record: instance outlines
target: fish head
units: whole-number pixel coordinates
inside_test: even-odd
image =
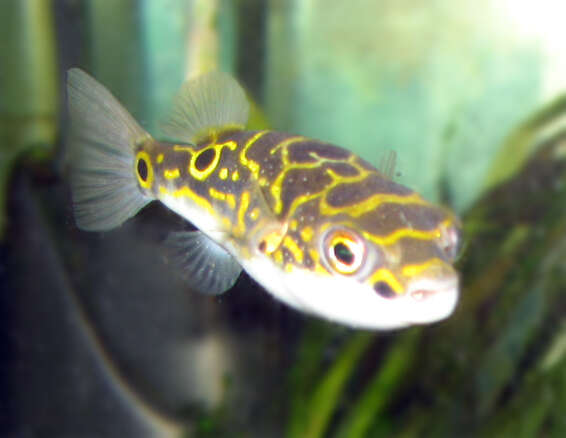
[[[278,290],[288,297],[286,301],[303,310],[343,324],[366,329],[393,329],[418,324],[432,323],[448,317],[455,308],[459,293],[459,278],[453,264],[458,254],[461,240],[460,224],[454,216],[447,212],[433,228],[424,231],[412,228],[405,219],[400,220],[398,230],[383,236],[376,235],[366,227],[368,216],[354,221],[351,217],[322,222],[315,229],[307,247],[302,247],[302,251],[312,262],[309,267],[295,265],[291,262],[285,265],[285,275],[281,275]],[[283,251],[284,256],[293,251]],[[299,240],[297,233],[293,239]]]

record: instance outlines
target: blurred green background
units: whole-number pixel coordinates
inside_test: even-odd
[[[5,0],[0,3],[0,271],[1,374],[0,432],[5,436],[216,436],[269,437],[566,436],[566,301],[562,294],[566,285],[566,147],[564,118],[566,102],[565,4],[550,0],[351,0]],[[462,300],[453,318],[433,326],[386,333],[357,332],[300,315],[269,298],[258,285],[243,275],[234,289],[218,300],[197,295],[171,273],[160,248],[166,232],[181,226],[179,218],[153,205],[119,229],[108,233],[80,233],[73,224],[63,154],[67,123],[64,86],[66,69],[78,65],[108,87],[143,126],[158,136],[158,123],[183,80],[214,68],[232,73],[241,81],[255,104],[251,124],[306,135],[346,147],[376,165],[388,149],[398,156],[398,180],[433,200],[445,203],[462,215],[466,241],[458,267],[462,274]]]

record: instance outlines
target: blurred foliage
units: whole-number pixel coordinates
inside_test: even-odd
[[[50,0],[4,0],[0,6],[0,239],[2,238],[6,224],[6,194],[14,162],[25,152],[33,152],[35,158],[44,158],[50,154],[57,133],[57,108],[58,104],[56,74],[56,59],[52,4]]]

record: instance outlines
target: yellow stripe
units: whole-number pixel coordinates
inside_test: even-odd
[[[293,254],[294,258],[297,262],[301,263],[303,262],[304,254],[300,247],[297,244],[289,235],[286,235],[283,241],[283,245]]]
[[[235,196],[229,193],[225,193],[218,191],[212,187],[210,187],[209,190],[209,195],[213,198],[219,200],[224,201],[228,204],[231,209],[234,209],[236,205]]]
[[[252,160],[247,158],[246,154],[249,148],[260,138],[269,131],[259,131],[246,142],[240,153],[239,157],[241,164],[249,169],[256,180],[259,178],[259,173],[260,167],[258,163]],[[234,180],[234,174],[233,177]]]
[[[219,178],[223,180],[227,179],[228,175],[228,169],[226,168],[222,168],[219,172]]]
[[[417,276],[431,267],[436,265],[442,267],[447,264],[439,258],[433,258],[429,260],[420,264],[407,265],[403,267],[402,272],[404,276],[409,278]]]
[[[192,147],[188,146],[174,145],[173,148],[174,151],[181,151],[189,153],[191,155],[195,153],[194,149]]]
[[[440,223],[437,228],[429,231],[417,230],[409,228],[401,228],[396,230],[388,235],[382,236],[372,234],[366,231],[361,231],[363,237],[379,245],[391,245],[403,238],[411,238],[421,240],[435,240],[441,238],[441,230],[445,227],[449,225],[451,221],[448,219]]]
[[[348,205],[340,207],[333,207],[328,204],[324,197],[321,201],[320,210],[322,215],[336,215],[341,213],[345,213],[352,217],[357,217],[374,210],[384,203],[393,203],[402,205],[406,205],[410,204],[415,205],[425,205],[429,203],[424,200],[418,194],[414,193],[408,196],[403,196],[392,194],[386,194],[378,193],[356,204]]]
[[[400,294],[404,293],[404,288],[390,270],[384,268],[380,268],[371,276],[370,281],[372,285],[376,284],[378,282],[382,281],[388,284],[392,288],[395,293]]]
[[[178,189],[173,191],[169,191],[166,187],[160,185],[159,190],[160,194],[166,196],[171,196],[175,198],[188,198],[192,200],[200,207],[206,211],[211,215],[216,216],[215,211],[209,201],[205,198],[201,197],[191,190],[188,186],[184,186]]]
[[[238,223],[234,230],[234,234],[239,237],[245,233],[246,229],[245,218],[245,214],[249,206],[249,193],[246,191],[241,194],[240,203],[238,211]]]

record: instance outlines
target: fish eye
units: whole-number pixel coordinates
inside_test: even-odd
[[[375,283],[373,287],[376,293],[382,297],[385,298],[389,299],[393,298],[397,295],[390,285],[384,281],[379,281]]]
[[[343,230],[339,230],[329,234],[325,241],[325,253],[329,263],[334,270],[341,274],[347,275],[352,274],[359,270],[365,258],[366,249],[362,240],[355,234],[351,232]]]

